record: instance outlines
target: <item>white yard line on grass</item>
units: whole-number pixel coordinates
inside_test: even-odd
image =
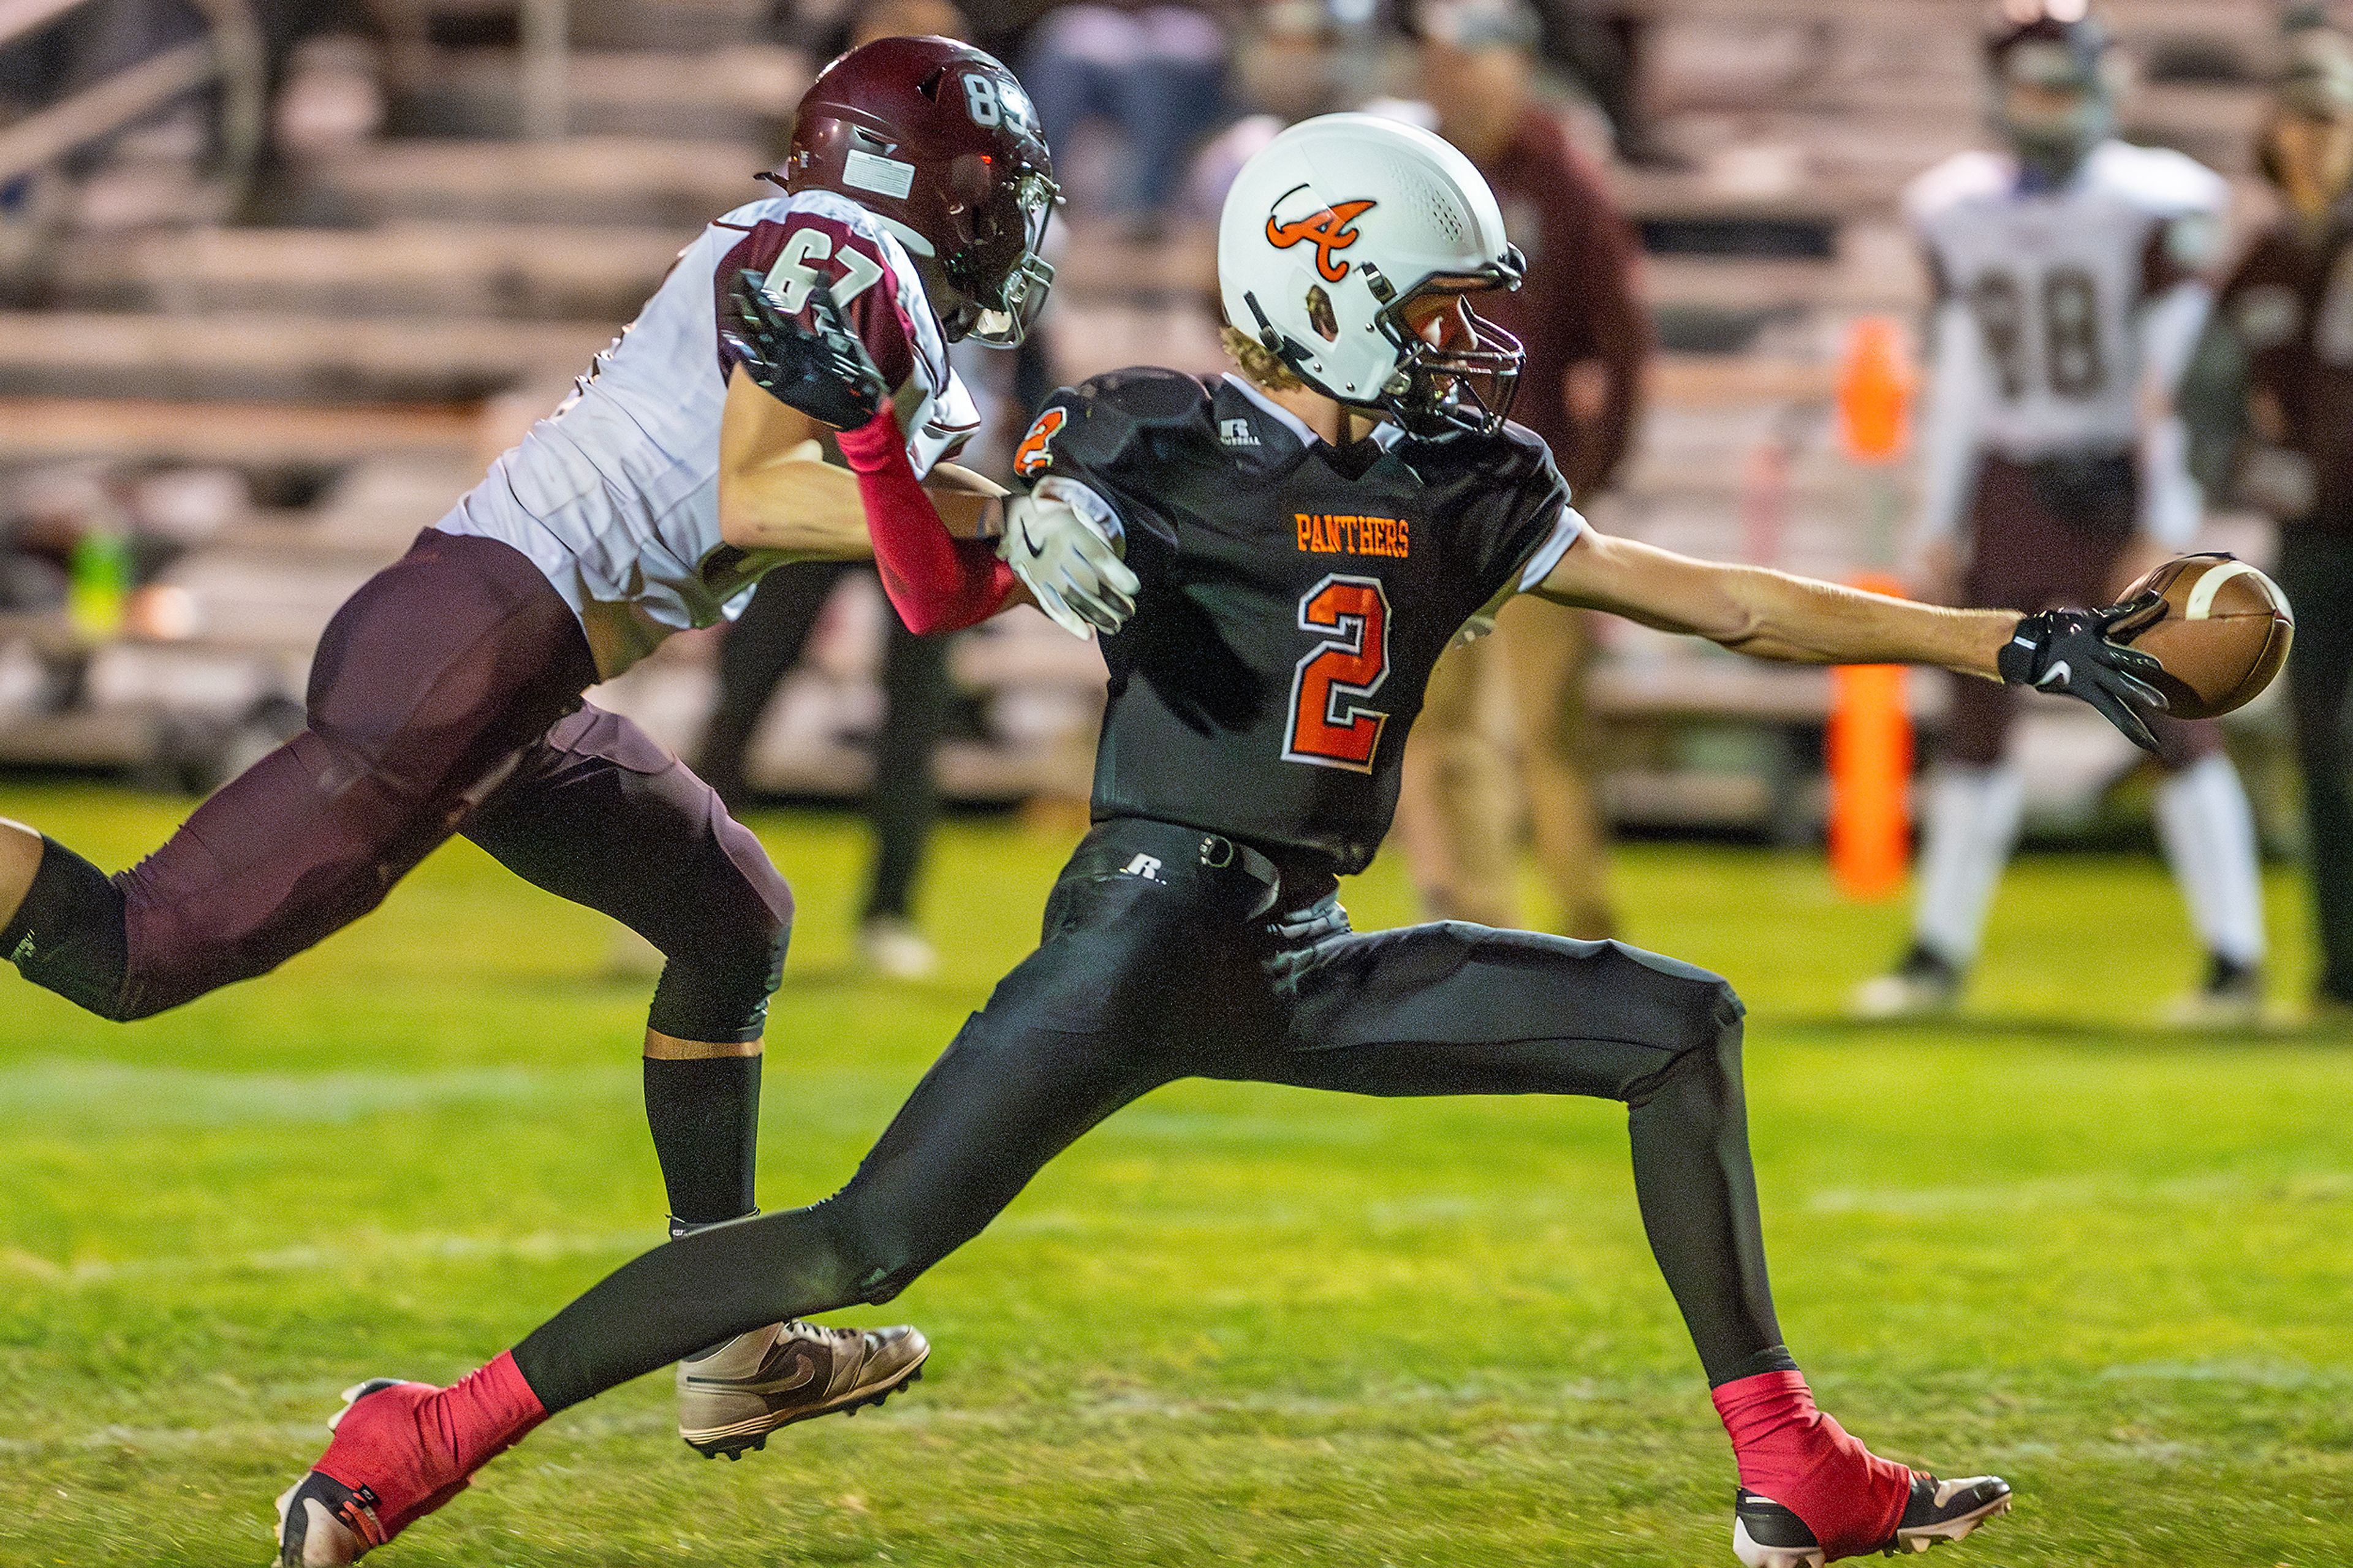
[[[1881,1186],[1821,1188],[1810,1194],[1805,1205],[1812,1213],[1861,1213],[1908,1216],[2110,1206],[2122,1203],[2165,1203],[2209,1205],[2226,1199],[2325,1201],[2353,1197],[2353,1172],[2322,1169],[2284,1173],[2215,1172],[2159,1181],[2139,1181],[2109,1177],[2056,1177],[2009,1183],[1915,1188]]]
[[[242,1273],[342,1272],[362,1265],[389,1261],[512,1259],[536,1262],[579,1255],[617,1254],[626,1257],[649,1249],[660,1239],[651,1227],[617,1233],[542,1233],[515,1237],[489,1237],[438,1233],[351,1233],[331,1245],[301,1245],[245,1253],[82,1260],[63,1264],[14,1248],[0,1248],[0,1271],[64,1289],[123,1281]]]
[[[21,1121],[39,1131],[64,1126],[78,1133],[123,1131],[159,1128],[226,1127],[259,1123],[339,1124],[383,1112],[414,1112],[463,1105],[513,1107],[635,1098],[639,1077],[635,1066],[458,1068],[418,1072],[369,1071],[303,1075],[227,1073],[50,1057],[0,1070],[0,1124]]]

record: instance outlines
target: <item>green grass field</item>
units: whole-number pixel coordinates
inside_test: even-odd
[[[938,1343],[932,1378],[880,1413],[798,1428],[736,1467],[701,1461],[671,1435],[668,1378],[651,1378],[559,1418],[448,1510],[379,1555],[385,1565],[596,1564],[1727,1564],[1731,1466],[1690,1351],[1641,1242],[1616,1108],[1566,1100],[1366,1101],[1191,1083],[1125,1111],[1048,1171],[995,1228],[892,1304]],[[1813,859],[1730,849],[1636,847],[1620,867],[1631,937],[1730,973],[1749,1000],[1752,1120],[1784,1324],[1826,1405],[1883,1453],[2015,1482],[2018,1512],[1940,1562],[2005,1565],[2353,1563],[2353,1043],[2297,1036],[2188,1041],[2141,1024],[2193,968],[2179,909],[2155,862],[2127,858],[2026,861],[2006,885],[1975,1014],[1949,1028],[1859,1031],[1834,1021],[1844,987],[1894,950],[1902,911],[1842,904]],[[274,1496],[318,1450],[339,1388],[379,1371],[443,1381],[476,1363],[658,1235],[663,1203],[638,1101],[644,982],[600,979],[610,928],[524,887],[463,844],[436,857],[370,921],[270,977],[131,1029],[102,1025],[5,975],[0,999],[0,1564],[259,1564]],[[762,1195],[773,1206],[829,1192],[993,979],[1024,952],[1062,846],[1010,826],[961,825],[944,836],[929,910],[947,961],[936,984],[890,988],[848,969],[847,927],[863,840],[849,819],[778,816],[758,823],[801,894],[801,925],[770,1037]],[[0,790],[0,814],[36,820],[114,866],[158,842],[179,807],[108,791]],[[1360,925],[1408,918],[1393,867],[1353,890]],[[2301,919],[2284,878],[2273,903],[2291,995]]]

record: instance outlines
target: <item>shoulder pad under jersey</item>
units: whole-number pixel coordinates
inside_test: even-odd
[[[2229,187],[2223,176],[2185,154],[2169,149],[2147,147],[2111,139],[2094,149],[2085,163],[2084,180],[2159,218],[2221,215],[2228,205]]]
[[[2014,161],[2004,155],[1984,151],[1969,151],[1952,155],[1914,179],[1905,191],[1903,204],[1907,220],[1916,228],[1925,227],[1941,215],[1966,201],[1997,196],[2011,188],[2017,177]]]
[[[1138,425],[1166,426],[1181,424],[1201,416],[1209,405],[1209,390],[1200,378],[1166,368],[1144,366],[1109,372],[1092,378],[1073,388],[1082,407],[1091,413],[1097,409]]]
[[[1015,455],[1016,476],[1029,481],[1055,469],[1074,473],[1108,466],[1147,431],[1177,429],[1198,421],[1206,430],[1210,402],[1208,387],[1192,375],[1157,367],[1136,367],[1107,373],[1056,393],[1047,403]]]

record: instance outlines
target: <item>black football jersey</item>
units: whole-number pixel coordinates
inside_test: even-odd
[[[1118,511],[1141,588],[1134,618],[1102,644],[1111,679],[1094,777],[1093,815],[1165,819],[1355,873],[1370,861],[1394,815],[1404,747],[1434,663],[1466,622],[1517,583],[1540,552],[1554,559],[1578,525],[1545,443],[1523,428],[1420,440],[1392,427],[1345,449],[1320,441],[1230,377],[1207,383],[1168,370],[1114,372],[1054,395],[1016,454],[1019,477],[1034,482],[1052,475],[1082,483]]]

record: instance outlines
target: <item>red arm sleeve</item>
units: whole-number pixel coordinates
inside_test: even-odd
[[[976,624],[1003,608],[1017,584],[1013,574],[987,541],[952,539],[912,468],[895,416],[887,408],[866,426],[839,433],[839,447],[857,479],[881,579],[889,600],[909,630],[919,635],[953,631]]]

